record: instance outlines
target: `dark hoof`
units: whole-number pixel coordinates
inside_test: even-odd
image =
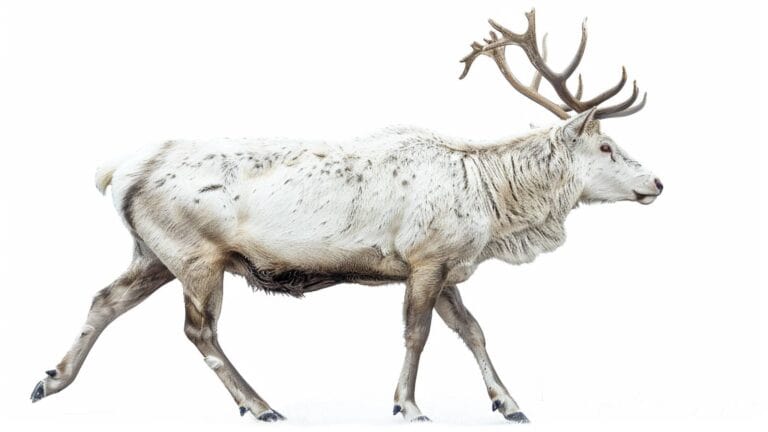
[[[393,410],[393,415],[395,415],[402,411],[402,409],[400,405],[394,405]]]
[[[272,411],[268,411],[258,416],[257,419],[261,421],[268,422],[275,422],[283,420],[285,420],[285,417],[279,413],[273,410]]]
[[[54,378],[56,377],[57,373],[58,372],[54,369],[55,370],[48,370],[45,372],[49,377]]]
[[[518,423],[530,423],[529,419],[521,412],[517,412],[506,415],[505,416],[505,417],[508,421]]]
[[[249,410],[248,408],[244,407],[240,406],[242,407],[239,407],[239,412],[241,416],[244,416]]]
[[[431,421],[427,416],[423,415],[421,415],[410,421],[415,422],[431,422]]]
[[[495,411],[502,407],[502,402],[499,400],[494,400],[492,406],[492,411]]]
[[[32,393],[30,398],[33,403],[36,402],[45,397],[44,381],[40,381],[35,387]]]

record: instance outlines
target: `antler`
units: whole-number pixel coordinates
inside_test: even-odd
[[[535,9],[525,14],[529,25],[523,34],[515,33],[489,19],[490,26],[497,32],[491,31],[489,38],[484,39],[485,45],[478,42],[471,43],[472,52],[461,60],[465,65],[460,80],[466,76],[475,59],[481,55],[486,55],[492,58],[509,84],[525,96],[547,109],[562,119],[570,118],[568,111],[583,112],[597,106],[618,94],[626,83],[627,77],[626,70],[623,66],[620,81],[612,87],[586,101],[582,100],[583,83],[581,75],[578,76],[578,87],[575,95],[571,93],[567,86],[567,82],[578,66],[585,50],[587,38],[586,18],[582,24],[582,34],[580,44],[572,60],[562,72],[554,72],[546,63],[547,51],[545,34],[542,43],[543,50],[540,54],[537,42],[535,22]],[[505,49],[509,44],[521,47],[536,71],[530,87],[523,85],[510,70],[505,57]],[[594,115],[596,119],[625,116],[635,113],[644,107],[647,95],[645,93],[641,102],[633,106],[640,92],[635,81],[632,95],[626,100],[615,105],[597,109]],[[548,81],[565,105],[560,105],[541,95],[538,90],[542,77]]]

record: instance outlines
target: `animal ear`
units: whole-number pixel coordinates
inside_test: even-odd
[[[587,110],[568,120],[561,128],[563,136],[568,143],[576,142],[576,139],[587,133],[596,131],[599,132],[599,125],[598,121],[594,119],[594,114],[597,108],[592,108]]]

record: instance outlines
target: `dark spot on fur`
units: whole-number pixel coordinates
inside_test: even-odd
[[[194,198],[194,203],[196,203],[196,204],[200,202],[200,200],[196,198],[195,200]]]
[[[363,180],[363,176],[361,174],[357,174],[356,178],[357,182],[362,182]]]
[[[205,160],[209,160],[214,158],[215,156],[214,154],[210,154],[208,155],[203,159]]]
[[[400,183],[404,186],[406,186],[410,183],[406,180],[404,180]]]
[[[463,158],[462,157],[461,161],[463,176],[464,191],[468,189],[468,176],[465,159]]]
[[[396,169],[394,171],[393,169],[392,175],[393,173],[393,177],[395,177],[399,174],[398,173]]]
[[[218,190],[223,188],[223,185],[219,184],[211,184],[213,185],[208,185],[200,189],[199,188],[199,193],[201,193]]]
[[[237,195],[232,199],[235,201],[239,200],[240,196],[241,195]]]

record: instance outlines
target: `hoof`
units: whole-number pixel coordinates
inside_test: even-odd
[[[494,400],[492,406],[492,411],[495,411],[502,407],[503,403],[499,400]]]
[[[423,415],[421,415],[411,420],[411,422],[431,422],[431,421],[427,416]]]
[[[395,415],[402,411],[402,407],[399,405],[394,405],[393,410],[393,415]]]
[[[36,402],[45,397],[44,381],[40,381],[35,387],[32,393],[30,398],[33,403]]]
[[[517,411],[519,412],[512,413],[507,415],[505,415],[505,419],[511,422],[518,423],[530,423],[529,419],[521,412]]]
[[[57,373],[58,372],[54,369],[55,370],[48,370],[45,372],[49,377],[54,378],[56,377]]]
[[[258,420],[266,422],[275,422],[285,420],[285,417],[276,411],[272,410],[260,414],[257,418]]]
[[[248,408],[242,406],[240,407],[239,408],[239,412],[242,418],[242,416],[243,416],[249,411]]]

